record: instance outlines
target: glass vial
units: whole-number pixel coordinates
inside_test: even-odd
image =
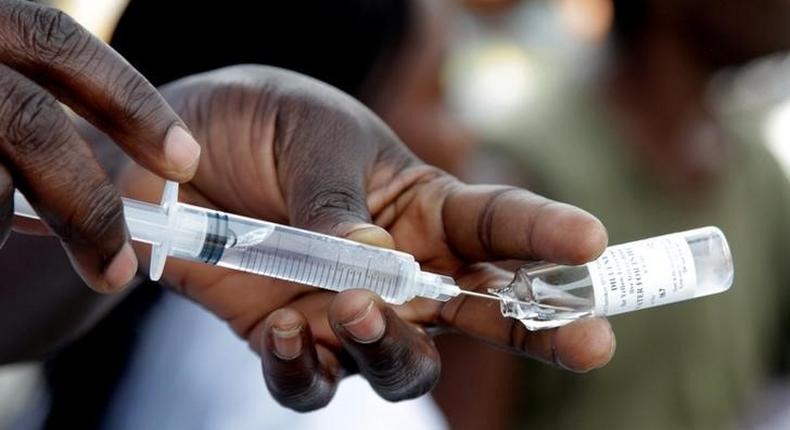
[[[511,283],[505,287],[491,292],[501,297],[503,315],[521,320],[528,329],[535,330],[558,327],[580,318],[596,316],[609,316],[719,293],[729,289],[734,279],[733,261],[725,236],[717,227],[705,227],[688,231],[660,236],[609,247],[597,260],[580,266],[567,266],[541,262],[529,264],[519,269]]]

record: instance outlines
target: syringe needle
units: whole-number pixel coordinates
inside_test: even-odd
[[[509,297],[502,297],[495,295],[460,289],[460,293],[476,297],[499,301],[500,302],[505,301],[508,303],[516,303],[523,306],[534,306],[534,302],[528,302]],[[548,305],[543,306],[548,308],[563,309],[567,308],[563,308],[555,307]]]
[[[499,301],[499,302],[506,301],[509,303],[516,303],[520,305],[527,306],[532,306],[534,303],[524,301],[509,297],[502,297],[495,295],[466,290],[461,289],[461,294],[464,294],[476,297]]]
[[[512,298],[507,298],[498,296],[491,294],[480,293],[478,292],[466,290],[461,289],[460,292],[467,295],[491,300],[495,300],[502,303],[505,299],[509,303],[516,303],[523,306],[531,306],[533,303],[526,302]]]
[[[484,298],[492,300],[500,301],[503,299],[500,297],[495,295],[476,292],[474,291],[465,290],[461,289],[459,293],[477,297]]]

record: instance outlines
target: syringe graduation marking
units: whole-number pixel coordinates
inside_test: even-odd
[[[277,242],[274,248],[273,261],[272,263],[273,267],[272,266],[273,273],[281,273],[279,269],[280,263],[279,259],[278,261],[280,250],[281,236],[277,234]]]
[[[402,275],[403,268],[398,263],[398,274],[371,268],[375,259],[381,255],[369,256],[363,261],[356,260],[342,248],[325,256],[313,255],[317,246],[305,237],[298,234],[294,241],[282,236],[294,233],[277,229],[257,243],[232,238],[235,233],[231,230],[224,236],[220,217],[212,216],[209,223],[205,249],[202,256],[202,260],[222,260],[221,264],[228,264],[233,267],[234,254],[238,265],[248,271],[309,285],[319,286],[336,290],[366,287],[374,290],[384,297],[395,297],[400,283],[398,277]],[[214,249],[219,243],[228,243],[225,253],[228,259],[222,258],[223,254]],[[324,250],[335,250],[330,247]],[[218,238],[224,237],[224,242]]]

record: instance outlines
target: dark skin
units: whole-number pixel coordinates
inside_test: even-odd
[[[182,201],[331,234],[370,244],[400,249],[413,254],[426,270],[453,275],[463,288],[481,291],[508,282],[510,275],[485,262],[507,258],[540,259],[575,264],[595,258],[606,246],[606,233],[599,221],[579,209],[548,200],[521,189],[495,186],[470,186],[416,159],[372,113],[349,97],[312,79],[266,67],[247,66],[229,68],[183,80],[163,88],[163,93],[204,145],[196,177],[181,188]],[[512,352],[575,371],[585,371],[605,365],[613,354],[613,335],[607,321],[593,318],[550,331],[528,332],[518,321],[502,318],[495,301],[458,298],[445,303],[419,299],[402,306],[389,306],[365,290],[350,290],[339,294],[238,272],[171,259],[166,268],[165,281],[175,289],[219,316],[261,356],[267,385],[279,403],[299,411],[315,410],[330,401],[340,378],[360,372],[381,396],[392,401],[413,398],[432,389],[441,365],[431,335],[447,329],[475,337]],[[157,200],[163,181],[132,164],[120,180],[121,187],[137,199]]]
[[[197,166],[199,148],[181,120],[152,86],[115,52],[61,12],[28,1],[2,0],[0,4],[0,245],[7,239],[13,219],[13,191],[15,187],[23,192],[53,233],[59,237],[74,267],[89,286],[98,291],[117,291],[131,280],[137,268],[137,260],[129,244],[120,197],[86,143],[77,132],[71,119],[58,103],[62,102],[106,133],[129,155],[152,171],[171,180],[184,181],[192,177]]]

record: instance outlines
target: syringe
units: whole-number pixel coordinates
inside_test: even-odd
[[[390,304],[401,304],[417,297],[446,301],[460,294],[466,294],[501,301],[497,296],[461,290],[450,277],[423,271],[411,255],[402,252],[370,246],[327,235],[177,202],[179,184],[167,181],[160,205],[151,204],[127,198],[123,199],[125,217],[132,239],[152,245],[149,275],[153,281],[161,277],[167,256],[253,273],[335,291],[358,288],[374,291]],[[21,193],[16,190],[14,198],[14,214],[27,218],[40,219]]]

